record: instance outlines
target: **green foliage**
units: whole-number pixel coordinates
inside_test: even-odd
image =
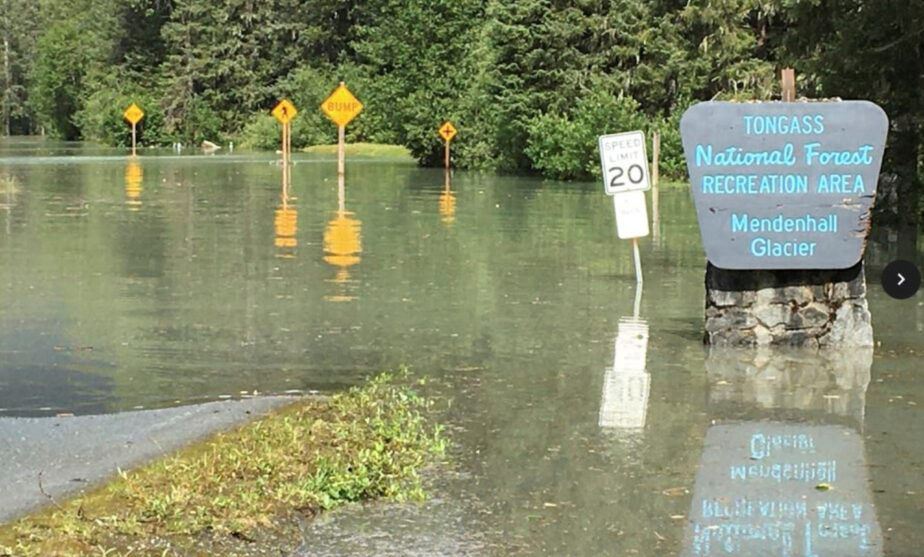
[[[281,136],[281,128],[279,122],[269,114],[279,99],[286,98],[290,99],[299,111],[292,123],[292,145],[294,149],[301,149],[308,146],[329,144],[337,142],[337,127],[320,110],[321,103],[332,92],[332,84],[338,83],[338,73],[331,69],[321,70],[304,66],[282,80],[277,86],[273,102],[268,104],[265,110],[253,114],[245,126],[241,138],[243,145],[251,148],[273,150],[280,148]],[[353,139],[357,136],[354,124],[359,124],[357,119],[350,125]],[[355,86],[357,81],[351,79],[351,91]]]
[[[344,80],[365,105],[365,110],[347,129],[348,141],[405,144],[422,165],[441,164],[442,142],[434,131],[443,120],[452,120],[460,131],[453,143],[455,166],[513,172],[539,172],[558,177],[586,177],[597,169],[588,165],[588,131],[577,128],[604,122],[599,110],[620,98],[635,100],[645,129],[662,129],[664,174],[678,179],[684,175],[676,127],[680,113],[691,102],[713,99],[769,99],[775,95],[780,67],[795,65],[802,93],[812,97],[868,98],[884,105],[894,124],[885,166],[902,175],[906,193],[920,189],[924,108],[919,84],[924,56],[924,0],[909,0],[899,5],[861,0],[582,0],[574,3],[557,0],[367,0],[292,0],[215,2],[211,0],[0,0],[0,38],[12,61],[0,63],[0,122],[4,130],[36,130],[43,126],[60,137],[89,137],[116,144],[124,140],[106,103],[132,95],[164,110],[162,127],[154,113],[145,131],[147,142],[178,140],[190,143],[241,135],[252,148],[276,148],[278,131],[265,116],[281,97],[290,97],[301,112],[293,124],[294,147],[330,143],[336,130],[317,109],[323,97]]]
[[[138,141],[139,145],[158,145],[168,142],[164,127],[164,115],[155,95],[132,88],[124,91],[119,89],[117,83],[111,88],[101,87],[88,97],[83,107],[75,116],[75,121],[80,127],[85,138],[106,144],[125,147],[131,145],[131,129],[123,117],[124,109],[134,102],[145,112],[145,117],[137,124]]]
[[[67,139],[77,139],[82,132],[73,119],[82,104],[83,78],[89,61],[84,51],[84,45],[81,34],[72,22],[62,21],[51,26],[38,41],[32,78],[32,92],[29,100],[39,117],[48,127],[48,131],[51,135]]]
[[[260,112],[252,115],[252,116],[245,125],[240,138],[241,145],[250,149],[265,150],[274,150],[280,148],[281,140],[281,131],[279,122],[271,115],[265,112]],[[293,145],[297,138],[301,139],[299,134],[293,134]]]
[[[222,131],[224,122],[218,111],[213,108],[203,97],[195,97],[190,99],[185,109],[185,116],[179,128],[175,128],[175,136],[179,139],[184,139],[193,145],[197,145],[206,140],[216,142],[224,142],[225,136]]]
[[[30,132],[32,116],[29,106],[26,83],[31,72],[36,41],[38,37],[38,8],[34,0],[0,0],[0,134],[5,135]]]
[[[436,2],[429,0],[375,0],[362,3],[355,12],[356,24],[354,46],[358,63],[367,80],[361,91],[366,97],[369,110],[364,126],[369,141],[405,144],[422,164],[434,165],[442,162],[443,142],[435,130],[447,119],[464,128],[465,122],[460,111],[460,102],[470,76],[471,57],[467,54],[480,21],[482,0],[460,0]]]
[[[292,124],[292,148],[302,148],[307,146],[334,143],[337,139],[337,127],[320,110],[321,105],[339,81],[337,73],[331,69],[317,69],[303,66],[279,82],[270,110],[274,107],[277,99],[286,98],[292,100],[299,112]],[[353,88],[357,85],[354,80],[350,80]],[[279,135],[278,124],[275,135]]]
[[[561,179],[586,179],[600,173],[597,140],[599,135],[637,129],[645,127],[645,117],[640,111],[638,103],[630,97],[614,95],[599,85],[579,98],[571,114],[544,114],[536,118],[529,127],[528,145],[525,150],[534,167],[545,175]]]
[[[804,71],[799,85],[811,96],[834,96],[875,100],[886,110],[891,122],[883,169],[899,178],[897,185],[899,203],[891,209],[896,219],[908,221],[918,219],[924,169],[924,97],[921,93],[924,71],[924,0],[910,0],[903,2],[866,2],[859,0],[780,0],[785,8],[781,12],[787,32],[781,39],[780,56]]]
[[[167,537],[178,547],[192,550],[192,546],[206,537],[210,554],[217,551],[229,536],[248,538],[256,531],[271,531],[295,510],[308,514],[349,502],[383,498],[400,501],[424,499],[420,470],[445,452],[447,441],[440,426],[432,424],[427,416],[432,402],[407,385],[409,378],[406,371],[396,374],[383,374],[324,403],[301,402],[282,412],[257,421],[134,472],[125,473],[108,488],[74,500],[43,515],[27,518],[0,529],[0,552],[4,543],[16,548],[16,555],[79,554],[109,546],[140,545]]]
[[[675,179],[682,179],[686,176],[687,168],[680,133],[680,121],[685,110],[695,103],[681,97],[672,111],[665,118],[661,118],[651,127],[656,127],[661,137],[659,166],[660,172],[665,177]],[[649,153],[651,153],[649,144]]]

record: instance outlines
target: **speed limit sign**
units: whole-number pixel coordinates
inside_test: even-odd
[[[645,146],[645,137],[643,131],[632,131],[623,133],[599,136],[598,141],[604,180],[605,190],[608,195],[632,191],[646,191],[650,189],[648,162]]]

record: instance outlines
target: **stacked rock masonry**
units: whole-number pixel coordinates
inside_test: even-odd
[[[864,266],[860,263],[848,269],[833,270],[738,271],[722,269],[708,263],[706,273],[705,343],[716,346],[747,346],[780,345],[812,347],[837,346],[867,347],[873,345],[873,330],[866,295]]]

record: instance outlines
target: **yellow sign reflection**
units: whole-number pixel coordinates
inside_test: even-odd
[[[341,175],[338,185],[339,206],[335,216],[328,222],[324,232],[323,247],[325,253],[324,261],[338,268],[333,282],[341,286],[338,294],[327,296],[327,301],[349,301],[356,298],[344,292],[347,284],[352,283],[348,269],[361,261],[361,221],[353,216],[353,213],[346,211],[344,197],[345,197],[343,177]]]
[[[293,205],[283,203],[275,212],[274,226],[275,230],[275,238],[274,243],[277,248],[289,249],[293,249],[297,247],[297,208]],[[295,253],[287,252],[289,253],[278,253],[280,257],[293,258]]]
[[[129,207],[129,209],[135,211],[139,210],[142,203],[140,198],[143,190],[142,184],[143,178],[143,170],[141,166],[138,162],[129,162],[126,167],[125,172],[125,187],[126,203]]]
[[[439,197],[439,209],[442,222],[449,224],[455,222],[456,202],[456,198],[451,188],[451,183],[450,170],[445,172],[444,188]]]
[[[292,203],[296,198],[289,196],[290,167],[283,167],[283,174],[281,203],[275,211],[274,224],[274,245],[278,249],[276,256],[280,258],[289,259],[295,258],[295,249],[298,245],[297,238],[297,230],[298,214],[297,207]]]

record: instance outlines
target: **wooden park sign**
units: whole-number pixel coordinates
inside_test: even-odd
[[[888,119],[883,109],[868,101],[844,101],[840,102],[754,103],[703,102],[688,109],[681,120],[681,134],[703,243],[708,260],[716,267],[727,269],[845,269],[859,262],[864,252],[888,128]]]

